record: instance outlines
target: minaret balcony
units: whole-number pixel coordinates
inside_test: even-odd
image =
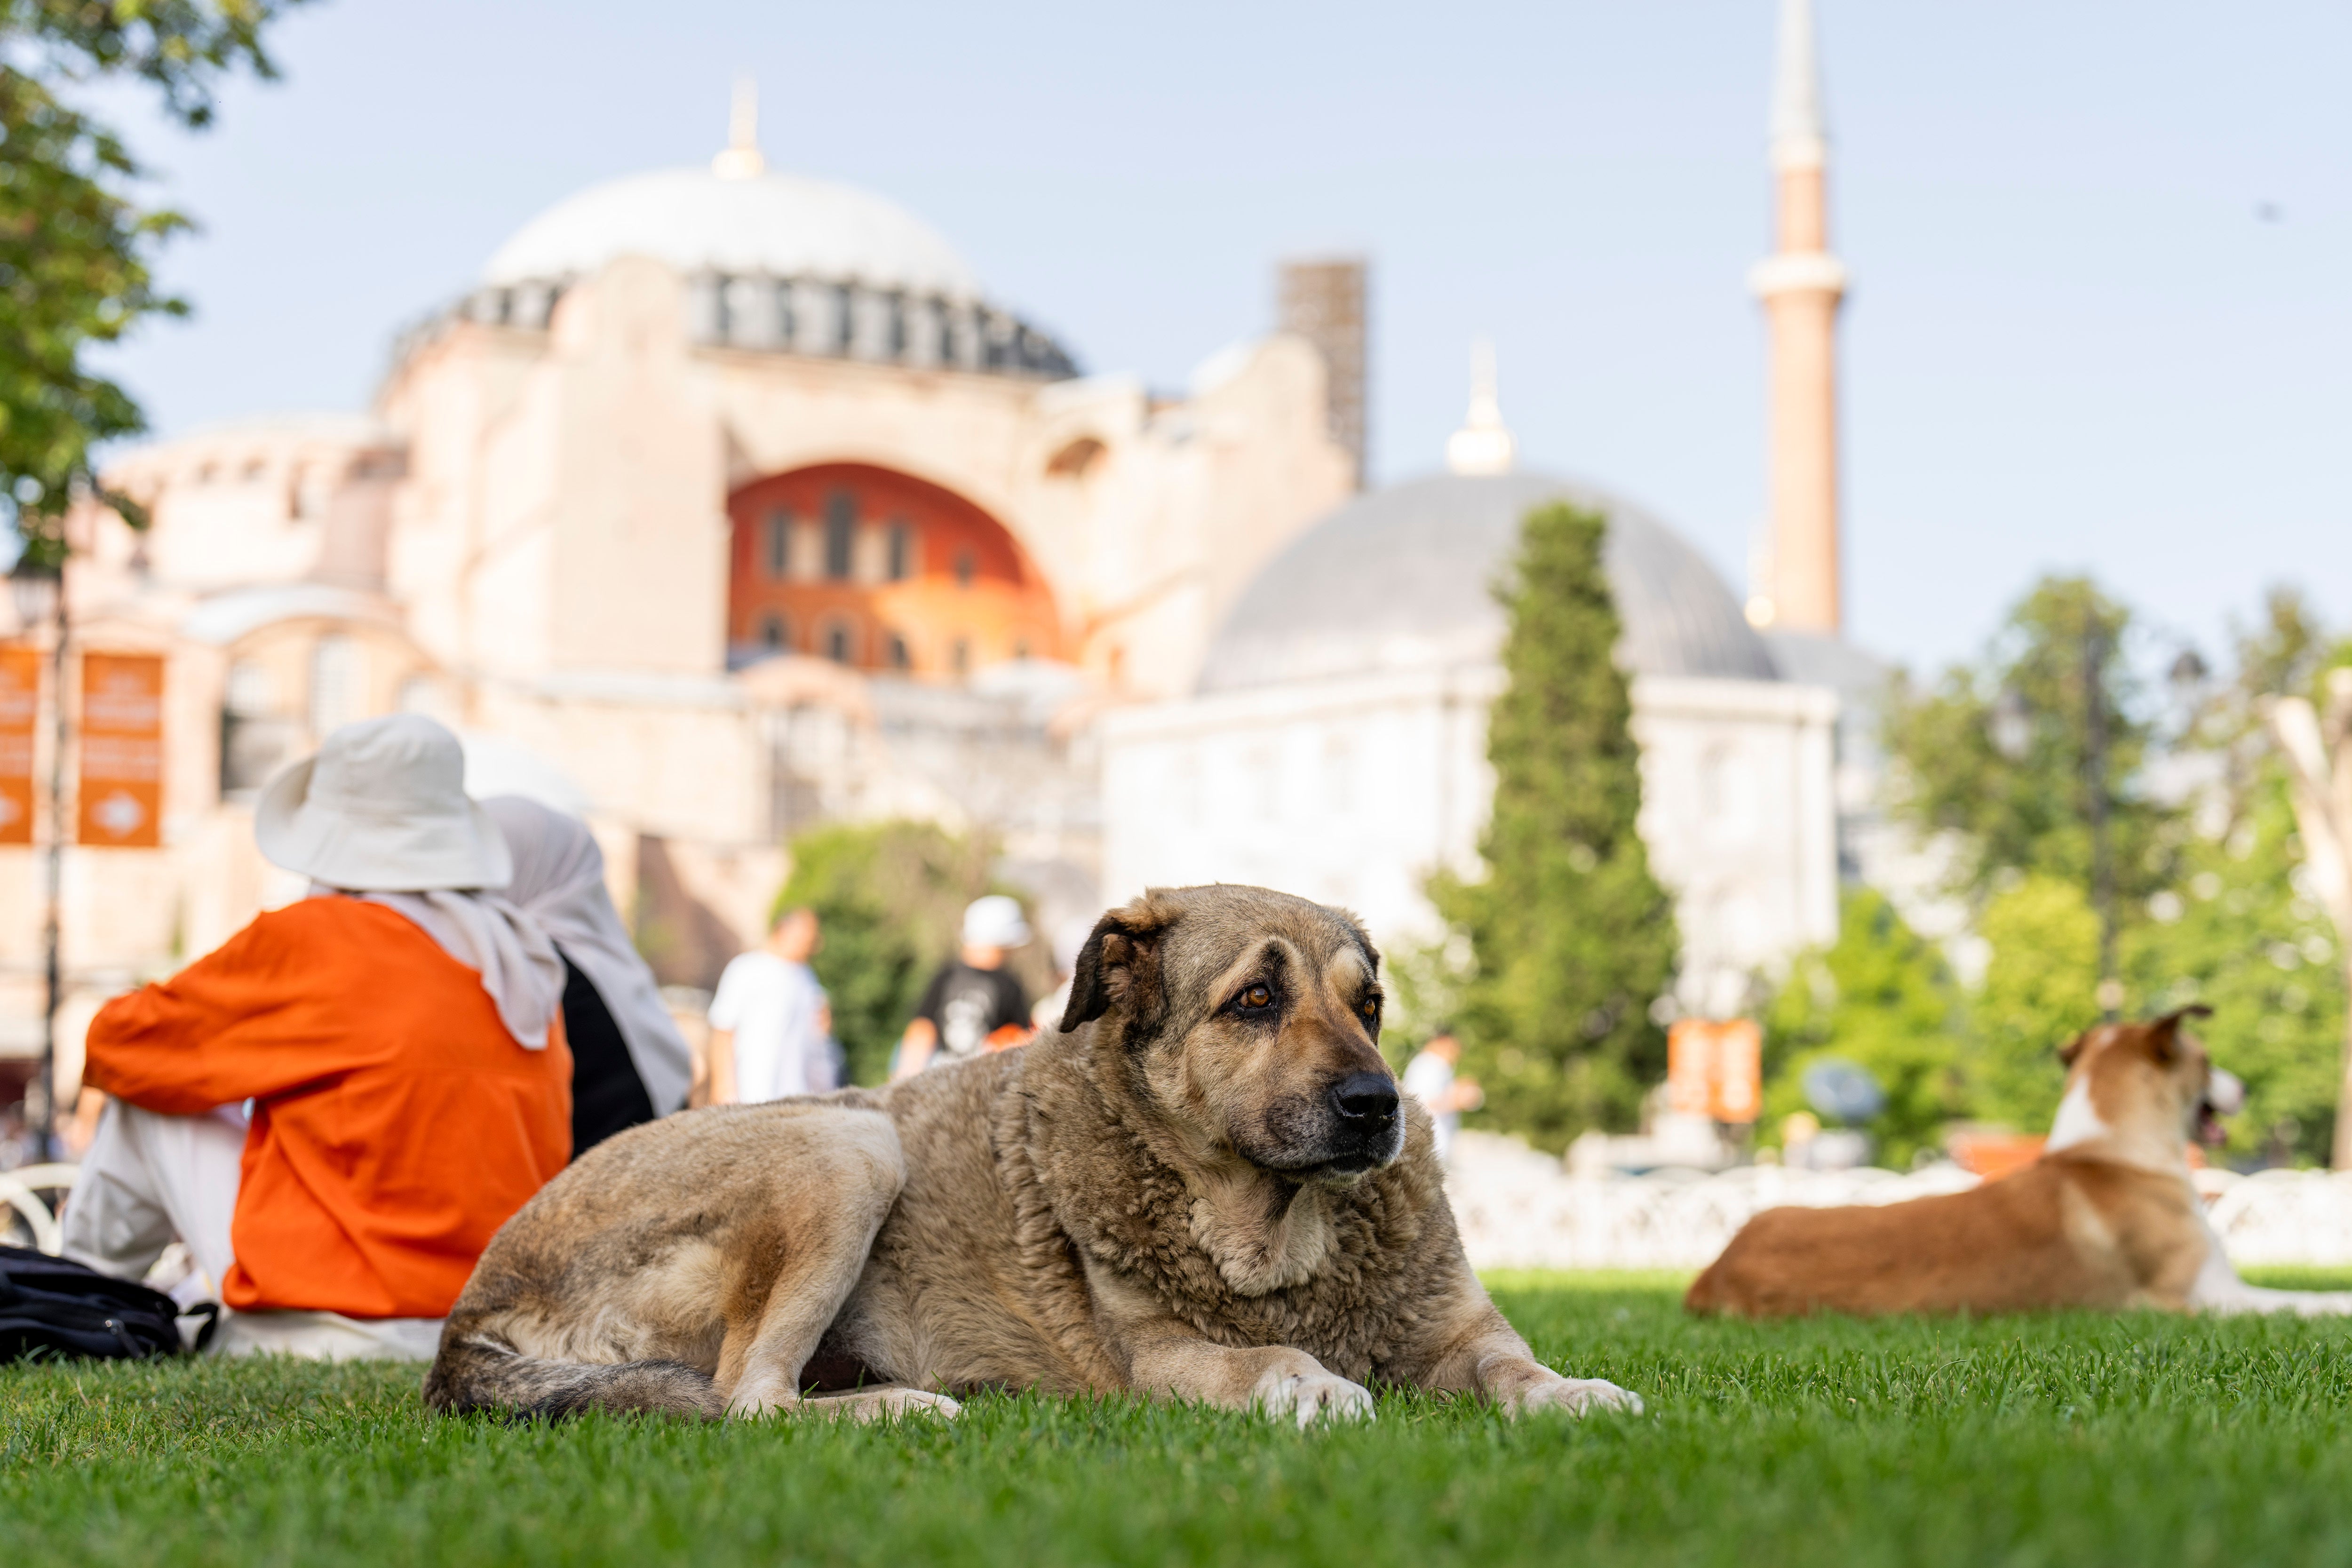
[[[1748,279],[1749,289],[1762,300],[1794,293],[1824,293],[1842,297],[1849,282],[1846,268],[1837,258],[1824,251],[1781,253],[1761,260],[1751,268]]]

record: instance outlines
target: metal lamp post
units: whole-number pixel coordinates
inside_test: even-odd
[[[45,1002],[40,1064],[35,1086],[38,1104],[27,1106],[37,1129],[38,1161],[57,1158],[55,1091],[58,1019],[62,1002],[61,935],[62,863],[66,831],[64,815],[67,706],[66,696],[68,624],[61,564],[37,563],[21,556],[10,572],[10,587],[20,626],[28,633],[45,619],[51,621],[51,750],[47,797],[48,837],[46,859],[46,902],[44,929]]]

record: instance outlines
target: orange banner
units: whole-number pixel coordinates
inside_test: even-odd
[[[163,661],[160,656],[88,653],[83,658],[77,841],[84,845],[152,848],[160,845]]]
[[[1760,1028],[1753,1020],[1710,1021],[1684,1018],[1669,1029],[1669,1099],[1674,1111],[1728,1123],[1753,1123],[1760,1113]]]
[[[0,846],[30,845],[33,841],[36,737],[39,710],[41,654],[34,647],[0,647]]]

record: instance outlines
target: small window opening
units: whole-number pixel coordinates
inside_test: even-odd
[[[902,520],[892,521],[887,531],[887,575],[889,582],[904,581],[912,574],[914,550],[913,530]]]
[[[779,508],[768,512],[764,521],[764,549],[766,574],[772,580],[782,580],[788,575],[792,517],[788,510]]]
[[[762,617],[760,623],[760,644],[770,651],[782,651],[790,646],[787,624],[782,616],[771,614]]]
[[[848,664],[854,661],[853,633],[850,627],[842,624],[836,624],[828,628],[826,638],[826,656],[836,663]]]
[[[970,588],[976,574],[976,560],[972,552],[967,549],[958,551],[954,559],[954,575],[959,587]]]
[[[828,497],[824,523],[824,568],[827,578],[845,582],[852,576],[856,512],[856,498],[848,492],[841,491]]]
[[[895,669],[904,671],[910,668],[911,660],[908,647],[903,636],[894,633],[888,637],[887,652],[889,665]]]

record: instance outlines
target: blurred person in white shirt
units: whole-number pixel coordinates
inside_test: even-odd
[[[830,1000],[809,963],[822,937],[815,911],[798,906],[780,910],[762,945],[733,958],[722,973],[709,1011],[711,1104],[758,1103],[800,1095],[827,1092],[840,1086],[840,1062],[833,1038]]]
[[[1455,1074],[1462,1049],[1458,1040],[1449,1029],[1440,1029],[1409,1062],[1400,1082],[1402,1091],[1418,1099],[1433,1117],[1434,1151],[1441,1163],[1448,1161],[1463,1111],[1477,1109],[1483,1102],[1483,1090],[1474,1079]]]

